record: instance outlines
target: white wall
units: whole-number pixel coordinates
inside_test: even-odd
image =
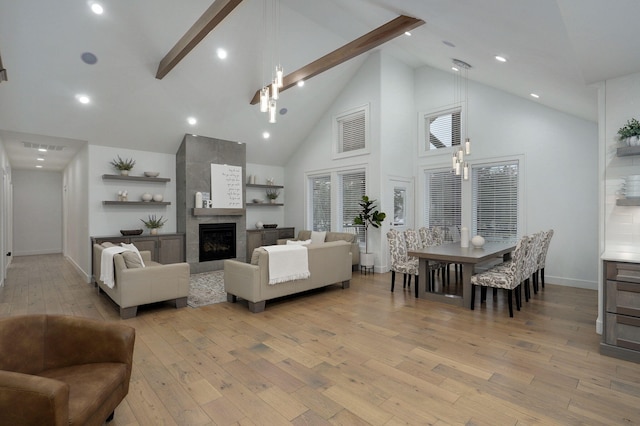
[[[256,223],[261,222],[264,224],[278,224],[279,227],[287,227],[292,226],[284,221],[284,206],[276,206],[252,205],[252,200],[257,199],[261,200],[265,203],[270,203],[266,196],[266,190],[261,188],[246,188],[246,228],[249,230],[256,228]],[[266,184],[266,179],[274,178],[274,185],[284,185],[284,168],[277,166],[271,166],[249,163],[246,164],[246,174],[247,178],[251,175],[256,176],[256,184]],[[286,205],[286,196],[288,188],[285,185],[285,189],[280,189],[280,196],[276,199],[277,203],[283,203]]]
[[[13,244],[14,256],[58,253],[62,253],[62,173],[34,170],[12,170],[12,181],[14,190],[13,209],[13,219],[14,239]]]
[[[176,194],[175,155],[156,153],[94,145],[88,145],[88,162],[90,171],[88,179],[89,236],[109,236],[120,235],[120,230],[137,229],[143,229],[145,234],[149,232],[141,221],[151,214],[155,214],[168,220],[161,230],[161,233],[176,233]],[[155,182],[141,182],[113,180],[102,180],[102,174],[120,174],[110,165],[110,161],[118,156],[124,158],[132,158],[137,162],[129,175],[136,176],[142,176],[145,171],[155,171],[160,172],[160,177],[166,177],[171,179],[169,183]],[[146,192],[153,194],[162,194],[165,201],[169,201],[173,204],[167,206],[159,206],[152,203],[142,206],[102,205],[104,200],[117,201],[118,191],[128,191],[128,200],[133,201],[141,200],[141,196]]]
[[[523,215],[522,234],[554,228],[555,232],[548,254],[544,277],[550,282],[572,286],[596,289],[598,280],[598,140],[597,125],[507,93],[469,81],[468,134],[472,141],[472,155],[466,158],[471,165],[501,159],[519,159],[524,184],[522,201]],[[416,71],[416,107],[418,111],[436,111],[451,103],[453,96],[453,80],[451,74],[425,67]],[[448,151],[444,154],[430,155],[418,159],[418,174],[428,167],[449,167],[452,153]],[[463,209],[467,212],[462,223],[471,229],[471,181],[464,181],[463,186]]]
[[[89,177],[88,146],[85,146],[69,163],[63,173],[63,249],[66,257],[84,278],[85,282],[90,282],[91,268],[90,235],[89,230],[89,204],[88,200],[89,188]]]
[[[11,261],[11,257],[5,255],[12,250],[12,201],[11,168],[1,139],[0,141],[0,286],[4,285],[4,281],[6,277],[6,270]]]

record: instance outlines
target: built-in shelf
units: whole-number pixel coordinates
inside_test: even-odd
[[[161,202],[151,201],[147,202],[141,201],[102,201],[103,205],[134,205],[157,206],[166,206],[171,204],[171,202]]]
[[[171,178],[155,177],[140,176],[122,175],[115,175],[106,174],[102,175],[102,180],[120,180],[135,181],[154,182],[163,183],[170,182]]]
[[[246,184],[246,187],[249,188],[267,188],[265,189],[272,188],[280,189],[284,188],[284,186],[278,185],[257,184],[256,184]]]
[[[621,147],[617,148],[617,156],[619,157],[636,155],[640,155],[640,146],[624,146],[626,147]]]
[[[624,198],[622,199],[617,199],[616,201],[616,205],[619,206],[640,206],[640,198]]]
[[[192,211],[193,216],[241,216],[245,214],[245,209],[225,208],[193,208]]]
[[[282,203],[247,203],[247,206],[266,206],[270,207],[277,206],[284,206],[284,204]]]

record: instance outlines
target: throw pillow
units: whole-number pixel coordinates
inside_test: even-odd
[[[113,247],[116,245],[110,242],[104,242],[100,245],[105,248],[112,247]]]
[[[307,245],[312,243],[312,240],[310,239],[306,240],[287,240],[286,244],[289,245]]]
[[[128,269],[137,268],[143,268],[144,266],[141,259],[138,254],[132,251],[126,251],[122,253],[122,256],[125,262],[125,264]]]
[[[325,243],[326,231],[318,232],[320,231],[312,231],[311,234],[311,242],[312,244]]]
[[[131,244],[121,243],[121,246],[126,249],[135,253],[139,259],[140,263],[142,266],[140,267],[145,267],[144,262],[140,254],[138,249],[136,248],[134,244]]]

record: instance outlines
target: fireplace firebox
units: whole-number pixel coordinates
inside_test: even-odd
[[[226,259],[231,259],[236,257],[236,223],[219,223],[217,224],[199,224],[199,262],[203,262]]]

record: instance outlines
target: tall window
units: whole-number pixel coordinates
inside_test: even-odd
[[[437,170],[425,171],[425,212],[424,225],[428,227],[438,226],[444,228],[446,233],[446,241],[456,241],[461,223],[461,178],[448,170]]]
[[[331,175],[323,175],[321,176],[314,176],[309,179],[310,188],[311,218],[312,231],[331,231]]]
[[[394,213],[392,221],[392,226],[404,226],[406,223],[406,198],[407,196],[405,187],[394,187]]]
[[[461,114],[460,110],[455,110],[431,115],[425,115],[424,119],[425,121],[425,151],[434,150],[442,148],[448,148],[453,146],[460,145],[461,139]]]
[[[355,218],[361,210],[359,203],[365,194],[366,189],[365,170],[358,170],[339,174],[341,182],[341,192],[340,196],[341,204],[341,208],[342,230],[348,232],[353,232],[357,234],[361,242],[364,242],[364,229],[360,226],[354,226],[353,222]]]
[[[472,169],[473,183],[473,212],[472,235],[482,235],[487,241],[494,241],[517,240],[518,231],[519,165],[518,161],[477,167]]]

